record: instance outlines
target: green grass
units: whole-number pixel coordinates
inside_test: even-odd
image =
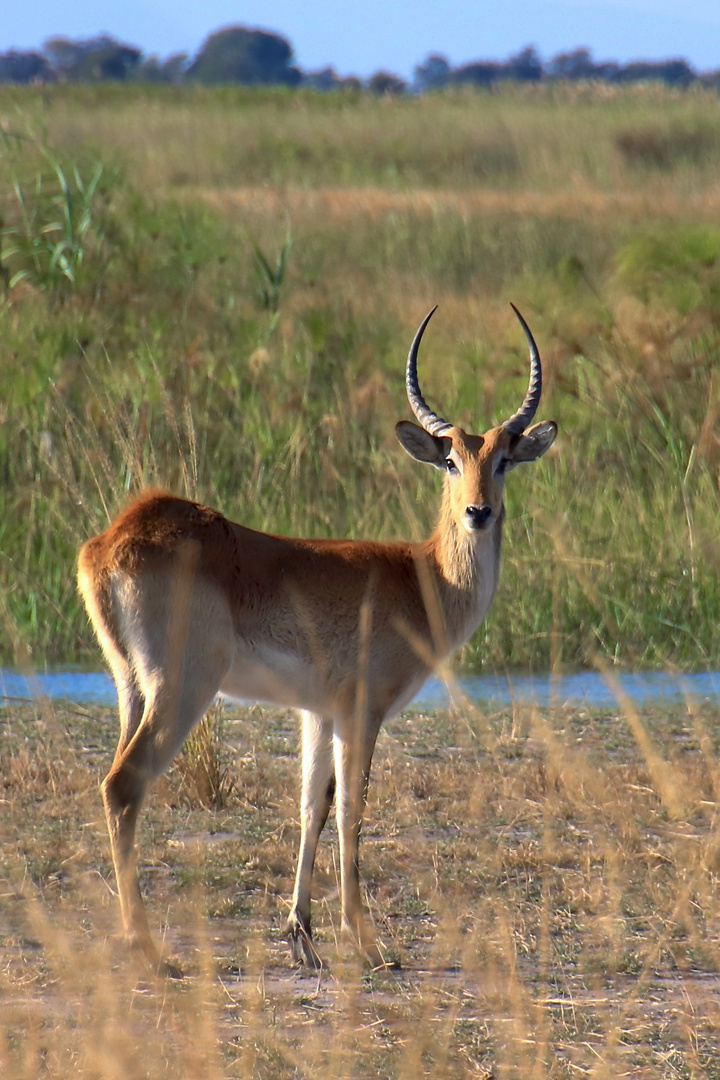
[[[77,548],[145,484],[159,484],[219,506],[236,520],[271,531],[327,536],[418,537],[432,526],[438,499],[438,479],[407,459],[393,437],[394,421],[408,414],[403,385],[404,357],[416,326],[433,303],[440,304],[420,357],[423,388],[434,407],[472,430],[483,430],[515,409],[527,383],[525,344],[507,305],[513,299],[528,318],[542,351],[547,377],[541,416],[560,422],[558,446],[539,465],[513,474],[508,486],[509,519],[501,588],[493,612],[462,655],[467,667],[537,667],[594,663],[597,656],[632,666],[716,667],[720,661],[718,566],[718,292],[715,135],[718,101],[709,93],[569,88],[452,94],[386,102],[359,96],[233,90],[52,87],[0,92],[0,188],[4,197],[0,323],[0,661],[99,663],[72,581]],[[673,141],[681,131],[704,134],[678,142],[696,149],[673,156]],[[661,168],[647,148],[663,131]]]
[[[697,89],[681,92],[655,87],[514,86],[487,93],[463,89],[440,94],[387,100],[353,93],[224,88],[60,85],[37,88],[2,88],[3,130],[8,134],[47,133],[53,143],[81,160],[94,153],[132,168],[143,190],[268,184],[307,186],[373,184],[398,189],[417,187],[464,189],[490,185],[551,191],[579,180],[608,191],[626,185],[640,191],[659,172],[689,187],[712,184],[720,153],[720,128],[714,92]]]

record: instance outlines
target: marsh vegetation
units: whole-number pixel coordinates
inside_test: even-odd
[[[418,537],[432,526],[438,490],[399,450],[392,426],[407,413],[403,364],[414,329],[432,304],[440,304],[422,355],[424,391],[430,403],[475,430],[509,414],[526,384],[527,352],[507,302],[513,299],[533,327],[547,374],[542,415],[558,420],[561,438],[539,465],[510,483],[502,584],[491,615],[460,658],[466,668],[556,670],[571,665],[716,668],[720,660],[718,358],[720,106],[711,92],[552,86],[390,100],[309,92],[60,86],[0,91],[2,221],[0,342],[0,661],[21,665],[100,660],[74,589],[75,552],[142,485],[161,485],[198,498],[259,529],[316,536]],[[672,716],[619,710],[599,717],[553,709],[484,715],[472,709],[395,719],[378,748],[362,858],[370,908],[401,972],[365,976],[333,946],[337,912],[332,843],[324,846],[319,937],[334,962],[320,983],[291,971],[281,939],[297,834],[294,721],[277,712],[242,711],[207,729],[156,791],[140,842],[154,923],[173,926],[171,950],[193,958],[191,977],[178,987],[148,984],[115,952],[116,909],[97,782],[107,769],[116,727],[107,710],[8,708],[1,723],[3,876],[0,1062],[4,1076],[152,1077],[603,1076],[717,1077],[717,714],[690,704]]]
[[[502,588],[493,614],[464,655],[466,665],[590,664],[595,653],[635,666],[718,664],[720,591],[717,584],[717,298],[720,282],[716,179],[720,150],[718,100],[711,94],[550,88],[379,101],[357,95],[76,86],[2,91],[2,302],[0,579],[4,597],[3,663],[29,648],[38,662],[97,658],[74,589],[71,570],[78,545],[144,484],[161,484],[218,506],[251,526],[289,533],[390,538],[427,531],[435,511],[436,487],[398,452],[392,423],[404,415],[403,360],[415,326],[433,303],[440,304],[422,363],[428,397],[472,429],[503,415],[522,387],[526,350],[507,303],[512,298],[531,321],[547,370],[544,412],[560,422],[561,442],[539,471],[513,482]]]

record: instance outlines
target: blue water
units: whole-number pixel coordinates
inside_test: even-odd
[[[510,705],[514,702],[533,703],[544,706],[550,703],[597,708],[618,706],[618,697],[611,684],[596,672],[580,672],[557,678],[545,675],[523,676],[487,675],[461,678],[458,685],[460,692],[479,702],[492,706]],[[80,704],[116,705],[115,685],[107,674],[72,671],[41,673],[29,677],[10,670],[0,669],[0,702],[36,700],[70,701]],[[623,694],[636,705],[681,701],[691,697],[697,700],[720,700],[720,672],[697,673],[672,675],[660,672],[637,674],[619,673],[612,676]],[[448,690],[439,680],[431,679],[416,697],[415,706],[430,708],[439,707],[449,702]]]
[[[48,698],[54,701],[70,701],[83,704],[97,703],[95,704],[115,705],[117,701],[114,683],[107,673],[88,673],[69,670],[49,673],[40,673],[29,676],[7,669],[0,669],[0,704],[9,700],[24,701]]]
[[[610,682],[597,672],[584,671],[558,677],[543,675],[498,676],[490,675],[463,678],[459,680],[459,690],[475,701],[500,706],[518,702],[545,706],[551,703],[598,708],[615,707],[624,697],[636,705],[688,700],[720,700],[720,672],[681,674],[673,675],[661,672],[635,673],[613,673]],[[415,701],[419,704],[437,707],[447,703],[449,698],[446,687],[437,680],[429,680]]]

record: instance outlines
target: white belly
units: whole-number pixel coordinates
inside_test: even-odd
[[[264,646],[252,651],[244,650],[238,652],[220,688],[222,694],[238,700],[271,704],[322,712],[328,708],[327,691],[312,664],[292,653],[287,653]]]

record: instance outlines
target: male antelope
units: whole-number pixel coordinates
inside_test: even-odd
[[[85,543],[79,555],[79,587],[117,686],[121,732],[114,761],[102,788],[125,931],[153,966],[162,966],[150,933],[137,879],[134,840],[137,818],[148,784],[166,769],[217,693],[302,709],[301,839],[293,900],[287,928],[294,960],[320,966],[311,935],[311,883],[318,840],[335,796],[340,856],[342,921],[366,959],[376,966],[382,959],[363,921],[358,868],[358,841],[371,760],[380,724],[412,700],[437,662],[469,638],[487,614],[497,588],[504,513],[504,474],[520,463],[537,459],[551,446],[558,429],[553,421],[530,426],[540,401],[542,375],[540,358],[528,326],[516,311],[530,346],[530,383],[522,406],[508,421],[482,435],[472,435],[438,417],[425,403],[417,379],[417,353],[432,311],[419,328],[409,352],[406,375],[408,399],[421,427],[404,420],[396,425],[397,438],[411,456],[444,472],[444,487],[439,521],[430,538],[420,544],[289,538],[258,532],[227,520],[220,512],[162,492],[142,495],[101,534]]]

